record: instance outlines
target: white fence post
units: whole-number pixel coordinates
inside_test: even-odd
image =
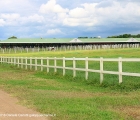
[[[63,57],[63,76],[65,76],[65,57]]]
[[[27,71],[28,65],[27,67],[28,61],[27,63],[28,58],[26,56],[25,60],[26,68],[25,68]]]
[[[10,64],[10,57],[8,57],[8,64]]]
[[[47,57],[47,74],[49,71],[49,57]]]
[[[16,57],[14,57],[14,65],[16,65]]]
[[[2,57],[2,64],[4,61],[4,57]]]
[[[6,57],[4,57],[4,63],[6,63]]]
[[[5,57],[5,64],[7,61],[7,57]]]
[[[9,57],[7,57],[7,62],[9,65]]]
[[[6,63],[6,57],[4,57],[5,59],[4,58],[4,63]]]
[[[76,72],[75,67],[76,69],[76,64],[75,57],[73,57],[73,77],[76,77]]]
[[[122,59],[123,58],[119,57],[118,65],[119,69],[119,82],[121,85],[122,81]]]
[[[6,63],[8,63],[8,57],[6,57]]]
[[[30,57],[30,71],[32,68],[32,57]]]
[[[21,68],[23,68],[23,57],[21,57]]]
[[[6,60],[7,59],[6,63],[8,63],[9,65],[9,60],[7,56]]]
[[[16,48],[14,49],[15,51],[16,54]]]
[[[8,57],[7,56],[5,60],[7,60],[4,62],[8,63]]]
[[[56,57],[54,57],[54,71],[56,74],[57,71],[57,67],[56,69],[57,64]]]
[[[29,48],[26,48],[27,54],[29,50],[27,49]]]
[[[43,57],[41,57],[41,71],[43,71]]]
[[[12,56],[11,59],[11,66],[13,62]]]
[[[86,57],[85,60],[85,71],[86,69],[85,74],[85,78],[87,81],[88,77],[88,57]]]
[[[5,63],[5,57],[3,57],[3,63]]]
[[[102,84],[103,80],[103,58],[101,56],[100,61],[100,84]]]
[[[2,58],[2,63],[4,63],[4,55]]]
[[[37,57],[35,57],[35,71],[37,71]]]
[[[1,57],[1,65],[3,62],[3,57]]]
[[[18,69],[19,67],[19,60],[20,58],[18,56],[18,61],[17,65],[18,63]],[[12,62],[11,61],[11,63],[12,63]]]
[[[1,65],[3,62],[3,57],[1,55]]]

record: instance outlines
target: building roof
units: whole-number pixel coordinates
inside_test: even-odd
[[[130,42],[137,42],[139,41],[134,38],[131,38],[127,41]]]
[[[16,39],[9,39],[0,41],[0,43],[76,43],[75,41],[75,39],[71,38],[20,38]],[[85,43],[92,42],[94,43],[95,41],[95,43],[100,42],[132,42],[132,38],[130,41],[130,38],[99,38],[101,39],[97,38],[87,38],[83,39],[79,38],[77,39],[78,41],[77,43],[80,43],[78,42],[83,43],[81,42]],[[140,42],[140,38],[135,38],[135,42]]]

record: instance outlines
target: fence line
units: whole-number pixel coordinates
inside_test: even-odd
[[[122,57],[116,58],[87,58],[89,57],[83,58],[74,58],[76,57],[70,58],[64,58],[66,57],[60,58],[55,58],[57,57],[52,58],[48,57],[44,58],[44,57],[39,58],[35,57],[5,57],[1,56],[0,58],[0,62],[1,64],[4,63],[17,65],[17,67],[19,67],[24,68],[24,65],[26,70],[27,68],[28,70],[28,66],[31,71],[34,65],[35,69],[36,72],[40,66],[42,72],[43,70],[43,68],[47,68],[47,72],[49,72],[49,69],[52,68],[53,68],[55,73],[57,72],[57,69],[62,69],[63,71],[63,76],[65,76],[66,72],[66,70],[72,70],[73,72],[73,77],[76,77],[76,71],[84,71],[85,73],[85,79],[88,80],[88,73],[90,72],[99,73],[100,75],[100,83],[102,83],[104,78],[104,74],[111,74],[118,75],[119,77],[119,83],[123,83],[122,78],[123,75],[127,76],[131,76],[140,77],[140,73],[135,73],[123,72],[122,70],[123,68],[122,63],[125,62],[140,62],[140,58],[120,58]],[[118,62],[118,71],[108,71],[104,70],[104,63],[105,61],[112,62]],[[93,69],[89,69],[89,61],[98,61],[100,64],[100,69],[98,70]],[[75,61],[85,61],[85,68],[77,68],[76,65],[77,62]],[[72,67],[67,67],[66,65],[66,61],[72,61]],[[58,66],[57,61],[60,60],[62,61],[62,66]],[[50,65],[50,60],[53,60],[54,62],[54,64],[52,65]]]
[[[129,44],[131,43],[127,44],[127,43],[125,44],[116,44],[108,45],[110,44],[106,45],[79,45],[69,46],[71,45],[66,46],[62,45],[64,46],[47,47],[27,47],[25,48],[21,47],[5,48],[0,48],[0,52],[4,54],[7,53],[16,53],[14,54],[21,52],[19,53],[27,52],[25,53],[33,52],[48,51],[63,51],[78,50],[94,50],[107,49],[111,49],[126,48],[140,48],[140,43],[135,44],[133,43]],[[54,49],[51,49],[52,48]]]

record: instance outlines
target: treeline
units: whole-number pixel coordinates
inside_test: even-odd
[[[80,40],[80,38],[83,39],[87,39],[89,37],[78,37]]]
[[[102,38],[99,36],[97,37],[78,37],[78,39],[87,39],[90,38],[88,39],[92,38],[90,39],[95,38]]]
[[[113,36],[109,36],[106,38],[140,38],[140,34],[135,35],[127,34],[122,34],[124,35]]]

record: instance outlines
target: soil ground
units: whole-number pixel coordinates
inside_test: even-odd
[[[18,104],[18,100],[10,95],[4,91],[0,90],[0,120],[48,120],[49,118],[44,116],[41,114],[33,110],[27,108],[23,106]]]

